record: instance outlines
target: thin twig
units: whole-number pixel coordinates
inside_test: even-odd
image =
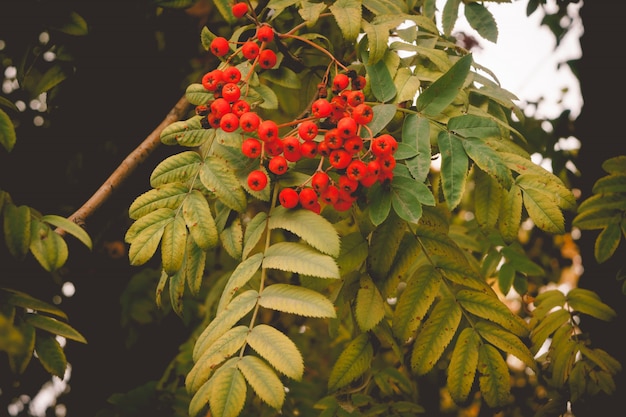
[[[163,120],[143,141],[140,145],[127,156],[103,184],[99,188],[78,210],[68,217],[69,220],[82,226],[86,223],[86,219],[90,217],[104,203],[141,163],[145,161],[148,157],[160,144],[160,135],[164,128],[174,122],[181,120],[185,114],[190,104],[184,95],[169,112]],[[63,229],[57,228],[56,232],[63,236],[65,232]]]

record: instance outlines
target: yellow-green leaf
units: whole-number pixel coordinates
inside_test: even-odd
[[[234,366],[232,367],[222,367],[216,372],[212,378],[212,389],[209,401],[212,417],[237,417],[241,412],[244,406],[247,392],[247,387],[245,379],[238,368]]]
[[[266,308],[307,317],[332,318],[336,317],[336,313],[333,304],[323,295],[315,291],[310,289],[289,284],[282,284],[278,283],[266,287],[261,294],[259,300],[259,305]]]
[[[356,301],[355,314],[357,323],[360,329],[365,332],[374,328],[385,316],[385,302],[378,288],[368,274],[362,274],[360,281],[360,287],[357,293]]]
[[[64,265],[69,255],[67,244],[60,235],[53,230],[45,223],[33,218],[31,221],[31,233],[29,249],[42,267],[49,272],[55,272]]]
[[[447,383],[447,387],[453,400],[458,403],[462,403],[466,401],[472,387],[478,363],[478,354],[480,343],[480,338],[472,328],[466,328],[460,334],[455,345],[448,368]]]
[[[293,341],[283,333],[270,325],[260,324],[251,329],[247,338],[247,343],[262,357],[273,367],[278,371],[290,378],[298,381],[302,378],[304,371],[304,363],[302,355]]]
[[[200,291],[204,275],[207,256],[207,252],[198,247],[192,239],[189,236],[186,243],[186,256],[184,265],[186,281],[192,295],[198,295]]]
[[[207,201],[205,197],[197,190],[192,190],[183,202],[182,211],[183,216],[186,226],[195,242],[201,249],[206,250],[213,248],[217,245],[219,238],[216,224]]]
[[[169,157],[160,162],[154,169],[150,177],[150,185],[155,188],[174,183],[183,184],[196,176],[202,163],[202,159],[198,152],[194,151],[185,151]]]
[[[487,404],[493,408],[505,406],[511,400],[509,399],[511,386],[510,381],[509,369],[500,352],[492,346],[488,344],[482,344],[479,348],[479,363],[478,367],[479,373],[479,383],[482,396]]]
[[[440,359],[443,352],[452,339],[459,326],[462,314],[462,310],[455,300],[451,298],[444,298],[436,303],[429,316],[418,333],[416,340],[412,348],[410,361],[411,369],[418,375],[423,375],[430,371]]]
[[[76,223],[69,220],[69,219],[56,215],[46,215],[41,218],[41,221],[50,224],[63,230],[70,235],[74,236],[88,248],[91,250],[92,248],[92,242],[90,237],[86,231]]]
[[[47,334],[37,334],[35,342],[35,351],[40,362],[46,371],[53,375],[63,379],[67,365],[67,361],[63,349],[53,335]]]
[[[273,408],[279,410],[283,405],[285,398],[285,389],[281,381],[276,374],[273,369],[260,359],[254,356],[246,355],[236,364],[248,383],[260,399]]]
[[[174,210],[179,208],[189,193],[189,187],[179,183],[164,184],[155,189],[150,190],[137,197],[131,204],[129,211],[129,218],[136,220],[158,209],[165,208]]]
[[[526,345],[520,340],[520,338],[507,330],[501,327],[485,321],[480,321],[476,323],[475,328],[478,333],[482,337],[504,353],[512,355],[523,362],[536,373],[539,373],[533,355]]]
[[[321,252],[336,257],[340,254],[340,241],[338,233],[331,223],[323,217],[316,214],[309,210],[303,209],[285,209],[282,205],[272,209],[268,225],[270,229],[274,229],[279,228],[287,230],[297,235],[310,245]]]
[[[9,116],[4,111],[0,109],[0,143],[9,153],[14,148],[16,141],[16,135],[15,128]]]
[[[456,293],[456,298],[460,305],[470,313],[498,324],[511,331],[515,334],[522,337],[528,335],[529,331],[528,326],[524,320],[512,312],[494,293],[488,294],[480,291],[468,290],[463,289]]]
[[[617,249],[620,243],[622,235],[622,231],[620,225],[616,223],[611,223],[602,230],[595,241],[594,250],[594,256],[598,263],[602,263],[611,258]]]
[[[129,258],[131,265],[141,265],[148,261],[154,254],[161,240],[165,229],[168,224],[174,221],[175,211],[167,208],[161,208],[137,220],[128,230],[126,234],[126,241],[130,243],[129,254]]]
[[[236,292],[241,288],[256,274],[260,267],[263,260],[263,253],[257,253],[240,263],[231,274],[222,293],[217,309],[218,313],[224,310]]]
[[[566,294],[567,302],[572,309],[578,312],[589,315],[597,319],[605,321],[609,321],[616,317],[617,313],[609,306],[601,301],[600,297],[592,291],[581,288],[574,288]]]
[[[6,300],[6,304],[33,310],[35,311],[49,313],[67,321],[67,316],[65,312],[53,305],[33,297],[30,295],[23,292],[8,288],[0,288],[0,291],[8,293],[6,297],[3,296],[2,300]]]
[[[187,230],[184,219],[180,216],[177,216],[165,226],[162,237],[161,244],[162,266],[165,272],[169,275],[175,274],[181,267],[183,263],[185,252],[187,236]]]
[[[241,212],[245,211],[247,204],[247,199],[245,193],[241,187],[233,169],[225,159],[215,156],[208,156],[200,170],[200,179],[203,185],[220,199],[220,201],[230,208],[236,211]]]
[[[196,147],[213,138],[215,134],[214,129],[206,129],[202,127],[200,116],[195,116],[185,121],[178,121],[171,124],[164,128],[160,135],[160,141],[166,145],[178,145],[188,147]]]
[[[531,351],[536,354],[542,347],[547,338],[564,325],[572,318],[566,309],[560,308],[550,313],[533,328],[530,334],[530,338],[532,343]]]
[[[522,191],[517,185],[513,185],[508,192],[502,195],[503,199],[500,207],[499,216],[498,227],[503,239],[507,242],[512,242],[517,240],[521,220],[523,201]]]
[[[29,207],[24,205],[20,206],[16,206],[12,204],[5,204],[4,211],[3,231],[5,236],[5,242],[11,255],[18,259],[23,259],[28,252],[31,240],[31,212]]]
[[[343,36],[346,41],[355,41],[361,29],[361,17],[362,13],[361,2],[358,0],[337,0],[329,7],[338,25],[342,32]]]
[[[243,239],[242,259],[246,259],[251,251],[254,249],[266,231],[267,223],[267,213],[260,211],[247,223]]]
[[[238,217],[233,220],[231,224],[222,231],[219,236],[223,247],[229,255],[235,259],[241,259],[243,248],[243,234],[244,236],[243,227],[240,218]]]
[[[67,339],[73,340],[82,343],[87,343],[87,342],[83,335],[68,324],[54,318],[37,314],[27,313],[24,317],[25,322],[36,328],[43,330],[55,335],[61,336]]]
[[[271,246],[266,250],[263,262],[263,268],[275,269],[324,278],[340,278],[339,271],[336,263],[332,257],[323,254],[305,244],[292,242],[278,242]]]
[[[480,226],[488,230],[494,228],[498,219],[503,198],[503,190],[500,184],[492,176],[488,175],[480,169],[476,167],[474,169],[474,180],[475,184],[474,191],[474,207],[476,220]]]
[[[16,375],[22,375],[28,366],[33,356],[35,346],[36,332],[34,327],[29,324],[22,321],[14,325],[2,314],[0,314],[0,328],[2,332],[2,337],[0,340],[0,350],[5,351],[8,357],[9,366],[12,372]]]
[[[362,333],[352,340],[338,358],[331,371],[328,382],[328,390],[332,392],[337,390],[347,385],[365,373],[371,366],[371,362],[373,358],[373,348],[369,340],[367,333]]]

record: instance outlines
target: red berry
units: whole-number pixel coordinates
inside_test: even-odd
[[[208,116],[207,114],[207,120],[209,124],[211,127],[216,129],[220,127],[220,120],[221,118],[212,113],[211,112]]]
[[[224,81],[223,71],[216,69],[205,74],[202,78],[202,84],[205,89],[212,92],[216,91],[218,84]]]
[[[240,71],[237,67],[231,66],[223,70],[224,80],[227,82],[238,83],[241,79],[241,73]]]
[[[318,132],[318,126],[313,122],[308,120],[301,123],[298,129],[298,133],[300,137],[306,141],[311,141],[317,136]]]
[[[326,156],[326,157],[330,155],[331,150],[328,146],[328,143],[325,141],[323,141],[318,143],[317,150],[318,155],[322,156]]]
[[[323,201],[328,204],[332,205],[336,203],[338,201],[339,197],[339,189],[334,185],[329,185],[321,194],[320,196]]]
[[[359,183],[363,186],[367,188],[371,187],[373,184],[377,182],[378,178],[378,173],[374,175],[368,172],[365,176],[360,179]]]
[[[370,160],[367,164],[367,174],[372,175],[377,177],[380,172],[381,168],[380,163],[378,160],[374,159]]]
[[[260,142],[254,138],[248,138],[243,141],[242,146],[242,153],[249,158],[256,158],[260,156],[262,147]]]
[[[329,157],[329,161],[332,166],[337,169],[342,169],[346,168],[352,159],[351,155],[347,151],[343,149],[335,149],[331,151]]]
[[[302,207],[307,208],[312,208],[318,201],[318,196],[313,188],[303,188],[299,194],[299,200]]]
[[[343,147],[351,154],[354,155],[358,153],[363,149],[364,145],[363,139],[359,136],[354,136],[344,141]]]
[[[236,18],[240,18],[244,16],[248,11],[248,5],[244,2],[238,2],[233,5],[231,9],[233,14]]]
[[[274,51],[270,49],[265,49],[259,53],[259,64],[261,68],[266,69],[271,69],[276,65],[277,61],[277,57]]]
[[[284,174],[288,169],[288,161],[283,155],[278,155],[271,158],[269,162],[268,167],[271,172],[275,174],[280,175]]]
[[[350,80],[348,76],[346,74],[342,73],[337,73],[333,79],[332,84],[332,88],[333,92],[337,93],[342,91],[343,90],[349,86]]]
[[[350,195],[351,194],[355,192],[359,184],[359,182],[353,179],[346,175],[341,175],[339,178],[338,185],[339,183],[339,189],[346,193]]]
[[[302,155],[300,148],[301,147],[300,142],[298,138],[294,136],[287,136],[282,140],[284,149],[283,150],[283,154],[288,161],[292,162],[296,162],[301,159]]]
[[[336,128],[334,128],[327,131],[324,136],[324,142],[329,149],[340,149],[343,145],[343,140],[340,136]]]
[[[263,120],[259,125],[257,130],[259,138],[264,141],[269,141],[272,139],[278,138],[278,129],[277,125],[274,121],[270,120]]]
[[[357,122],[353,118],[349,117],[344,117],[338,121],[337,126],[338,135],[344,139],[347,139],[356,135],[358,128]]]
[[[252,132],[258,129],[261,120],[257,113],[248,111],[244,113],[240,116],[240,126],[244,132]]]
[[[283,188],[279,193],[278,197],[280,204],[284,207],[289,209],[297,206],[299,202],[299,196],[297,191],[292,188]]]
[[[221,117],[220,122],[220,128],[226,132],[234,132],[239,126],[240,122],[238,117],[233,113],[227,113]]]
[[[226,55],[229,51],[229,44],[227,39],[223,37],[216,37],[211,41],[210,46],[210,51],[215,55],[219,57]]]
[[[355,106],[352,112],[352,117],[356,122],[357,124],[362,125],[368,124],[373,118],[374,113],[372,108],[368,104],[362,103]]]
[[[272,156],[276,156],[281,154],[282,153],[283,153],[284,148],[282,140],[277,137],[272,139],[265,142],[265,149],[268,155]]]
[[[318,143],[314,141],[306,141],[300,144],[300,152],[303,157],[309,158],[313,158],[317,156],[318,152]]]
[[[273,41],[274,37],[274,32],[272,27],[268,25],[262,25],[257,28],[256,35],[259,41],[264,42],[269,42]]]
[[[318,172],[314,173],[311,179],[311,186],[316,192],[321,193],[330,185],[330,178],[327,173],[320,171],[316,171]]]
[[[249,173],[247,180],[248,185],[252,190],[256,191],[260,191],[264,189],[267,185],[268,181],[267,175],[263,171],[259,170],[254,170]]]
[[[380,156],[376,159],[379,161],[381,168],[381,172],[380,170],[379,176],[386,172],[392,171],[395,167],[396,165],[396,161],[393,155],[389,154],[385,154]]]
[[[241,49],[241,51],[244,57],[249,60],[253,60],[259,55],[260,49],[259,45],[256,42],[252,41],[246,41],[243,45]]]
[[[353,107],[355,107],[365,102],[365,97],[362,91],[358,90],[348,90],[350,91],[346,91],[347,103],[349,105]]]
[[[349,164],[346,169],[346,176],[356,182],[358,182],[362,177],[366,175],[367,171],[367,166],[363,161],[356,159],[357,160],[352,160]]]
[[[237,115],[239,117],[248,112],[249,112],[250,108],[250,107],[249,103],[244,100],[240,99],[236,101],[231,105],[231,111]]]
[[[230,103],[233,103],[239,99],[241,95],[241,91],[237,84],[231,82],[227,82],[222,88],[221,93],[223,98]]]
[[[317,118],[324,118],[329,116],[332,110],[331,104],[325,99],[321,98],[313,102],[311,109],[312,114]]]
[[[224,98],[218,98],[212,102],[210,106],[211,112],[215,117],[220,118],[226,114],[231,112],[230,102],[229,104]]]
[[[366,85],[366,79],[364,76],[360,75],[352,79],[352,88],[355,90],[363,90]]]
[[[390,155],[397,147],[397,141],[390,134],[384,134],[380,136],[373,139],[370,145],[370,149],[375,156]]]

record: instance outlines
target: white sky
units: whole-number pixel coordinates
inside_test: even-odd
[[[470,34],[474,34],[482,49],[477,49],[473,51],[475,61],[489,69],[495,74],[503,87],[517,96],[522,101],[535,101],[543,96],[545,102],[538,110],[536,117],[557,117],[562,111],[561,102],[571,110],[573,118],[579,115],[582,105],[582,99],[578,81],[566,64],[557,69],[559,63],[578,58],[582,55],[579,39],[583,32],[583,27],[578,11],[583,4],[570,5],[571,11],[576,15],[574,28],[562,39],[558,51],[553,50],[556,44],[554,36],[546,27],[540,26],[540,22],[543,17],[543,13],[540,8],[529,17],[525,14],[528,0],[513,0],[513,3],[484,3],[495,18],[499,30],[498,43],[494,44],[480,37],[476,33],[462,17],[456,23],[453,33],[460,31]],[[556,7],[556,0],[548,0],[548,6]],[[442,9],[444,1],[438,0],[438,9]],[[563,96],[561,90],[566,88],[570,91]],[[462,16],[464,7],[461,3],[459,11]]]

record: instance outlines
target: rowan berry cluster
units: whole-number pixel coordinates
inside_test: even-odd
[[[246,157],[259,160],[259,168],[249,172],[247,183],[252,191],[262,191],[270,181],[267,172],[277,179],[303,158],[319,159],[318,169],[300,186],[283,188],[278,195],[279,203],[286,208],[302,207],[320,214],[322,205],[329,205],[339,211],[348,210],[356,200],[360,192],[378,182],[384,183],[392,179],[396,161],[393,154],[399,145],[394,137],[386,133],[374,138],[367,126],[375,116],[372,107],[366,102],[363,90],[366,84],[366,78],[352,70],[337,72],[333,77],[329,86],[323,83],[318,86],[318,95],[303,118],[281,125],[270,119],[263,120],[241,94],[245,83],[238,68],[232,65],[222,69],[215,69],[205,74],[202,79],[203,88],[213,93],[213,98],[208,104],[196,106],[196,113],[202,117],[203,128],[221,129],[226,132],[241,132],[242,140],[241,151]],[[247,59],[251,59],[262,68],[271,68],[270,61],[263,65],[263,59],[255,60],[265,51],[264,47],[273,40],[275,34],[271,26],[264,24],[257,27],[255,40],[246,41],[238,51]],[[215,38],[210,48],[215,55],[225,56],[230,49],[227,41],[223,38]],[[328,96],[328,86],[333,93]]]

